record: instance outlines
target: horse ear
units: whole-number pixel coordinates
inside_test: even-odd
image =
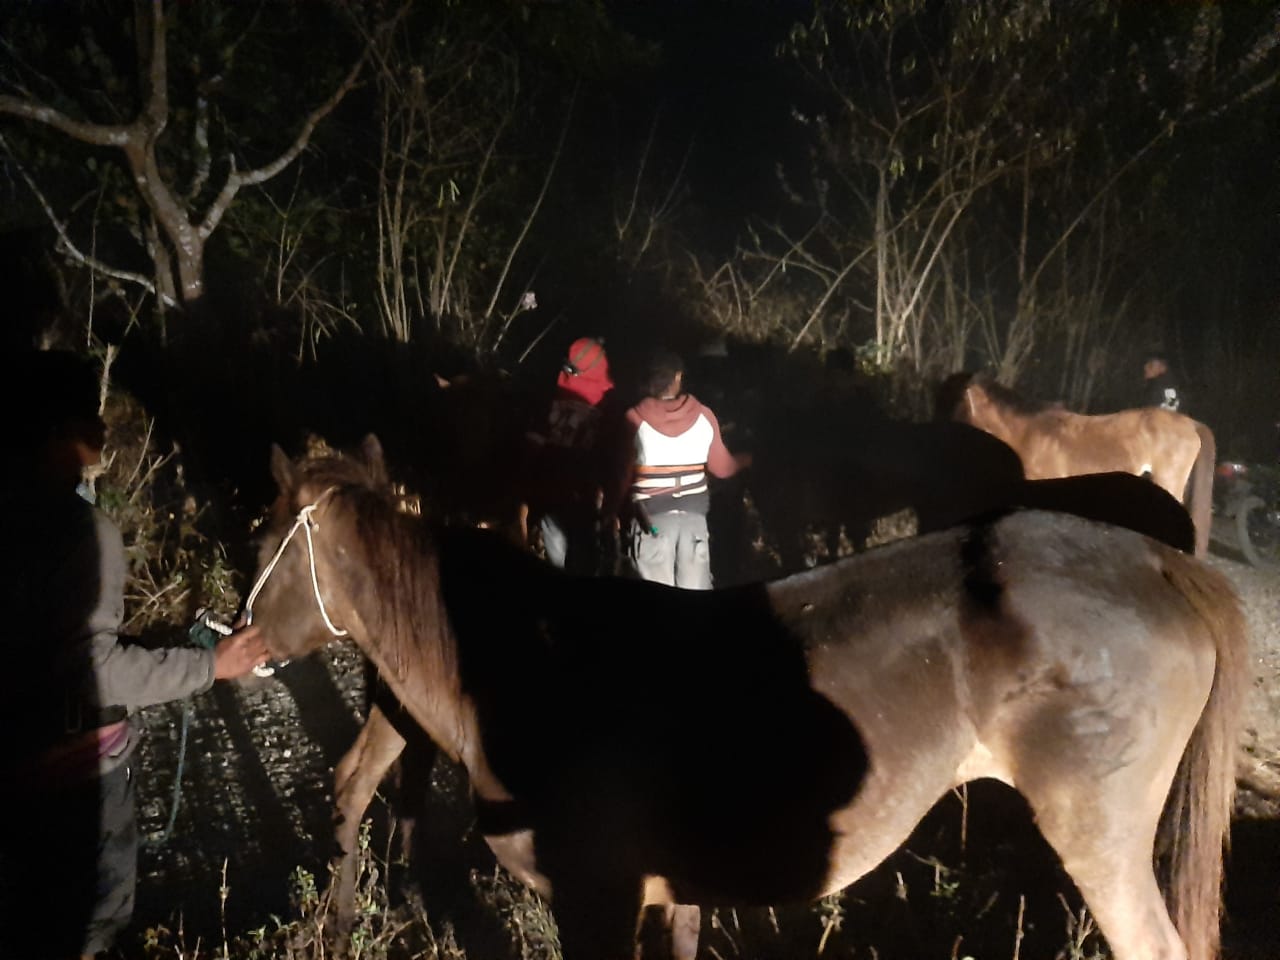
[[[281,493],[290,493],[293,488],[293,469],[290,460],[278,444],[273,443],[271,447],[270,464],[273,477],[276,481]]]
[[[368,433],[361,444],[361,455],[375,483],[380,486],[389,482],[385,464],[385,460],[382,445],[374,433]]]

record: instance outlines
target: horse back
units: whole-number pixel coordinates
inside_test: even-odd
[[[1173,550],[1131,531],[1061,514],[1027,510],[888,546],[770,584],[703,592],[615,579],[577,579],[511,555],[506,562],[475,552],[455,577],[443,557],[451,622],[459,637],[460,684],[475,703],[487,763],[517,804],[478,804],[481,829],[490,834],[536,831],[535,849],[556,851],[550,870],[588,869],[600,849],[637,874],[666,877],[680,902],[776,902],[819,895],[850,880],[893,850],[945,790],[971,777],[994,776],[1014,784],[1055,776],[1098,778],[1165,744],[1144,739],[1150,704],[1163,704],[1190,729],[1212,683],[1216,648],[1194,611],[1162,572]],[[502,584],[503,603],[495,603],[490,585]],[[1184,577],[1201,578],[1195,566],[1180,569]],[[1206,588],[1198,602],[1216,603]]]
[[[1193,552],[1196,544],[1196,527],[1189,512],[1170,493],[1148,479],[1124,472],[1112,472],[1026,481],[1016,488],[1010,500],[1009,506],[1069,513],[1087,519],[1130,529],[1187,553]]]
[[[873,767],[879,750],[939,740],[919,739],[927,731],[949,743],[961,729],[980,740],[1000,743],[1020,710],[1033,712],[1048,699],[1114,702],[1122,712],[1138,710],[1141,690],[1159,702],[1161,686],[1177,668],[1201,676],[1206,689],[1213,672],[1214,642],[1163,573],[1176,552],[1133,531],[1060,513],[1026,510],[991,521],[895,544],[819,571],[783,580],[771,588],[780,617],[791,625],[808,650],[814,685],[841,706],[870,740]],[[1212,571],[1186,573],[1204,580]]]

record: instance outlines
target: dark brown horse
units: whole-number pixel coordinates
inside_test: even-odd
[[[902,542],[777,582],[710,592],[682,591],[640,581],[568,578],[490,534],[437,530],[395,508],[379,457],[290,462],[276,449],[272,464],[280,490],[252,613],[279,658],[302,655],[348,630],[412,717],[469,773],[481,829],[500,861],[519,878],[552,897],[566,958],[630,957],[641,904],[771,903],[819,896],[846,887],[892,852],[940,796],[971,778],[994,777],[1018,788],[1088,903],[1118,960],[1210,960],[1217,951],[1222,845],[1229,823],[1238,717],[1246,681],[1246,640],[1238,602],[1222,577],[1178,551],[1132,532],[1060,514],[1026,511]],[[1158,827],[1168,839],[1167,910],[1152,865]]]
[[[1196,529],[1196,555],[1208,553],[1216,447],[1212,431],[1205,425],[1182,414],[1156,407],[1125,410],[1117,413],[1092,416],[1071,412],[1060,406],[1032,403],[984,374],[958,373],[945,380],[938,393],[937,416],[957,420],[986,430],[1012,447],[1020,456],[1027,479],[1056,478],[1113,471],[1150,476],[1151,480],[1184,503]]]
[[[835,539],[842,527],[850,541],[860,550],[876,520],[906,509],[915,515],[917,532],[924,533],[944,529],[1007,502],[1008,493],[1023,482],[1023,470],[1017,454],[1004,443],[981,430],[959,423],[914,423],[870,416],[856,418],[817,415],[814,411],[803,411],[794,416],[771,417],[754,438],[755,460],[745,479],[765,534],[778,551],[782,575],[804,569],[805,531],[812,529],[826,532],[828,556],[836,557]]]

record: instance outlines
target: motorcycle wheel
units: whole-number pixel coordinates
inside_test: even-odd
[[[1269,511],[1261,498],[1253,496],[1247,498],[1239,505],[1235,516],[1240,547],[1247,560],[1256,568],[1280,568],[1280,518],[1276,513]]]

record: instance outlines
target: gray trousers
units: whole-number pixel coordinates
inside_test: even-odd
[[[712,587],[707,519],[705,514],[675,510],[650,515],[654,530],[646,530],[638,521],[632,524],[631,548],[632,558],[637,572],[642,579],[688,589],[708,590]]]
[[[132,768],[129,762],[86,782],[20,795],[22,815],[0,838],[0,956],[33,960],[52,960],[107,951],[130,921],[134,907],[138,840]]]
[[[548,562],[572,574],[590,576],[600,575],[603,561],[601,538],[594,513],[580,508],[554,514],[546,513],[538,520],[543,544]]]

